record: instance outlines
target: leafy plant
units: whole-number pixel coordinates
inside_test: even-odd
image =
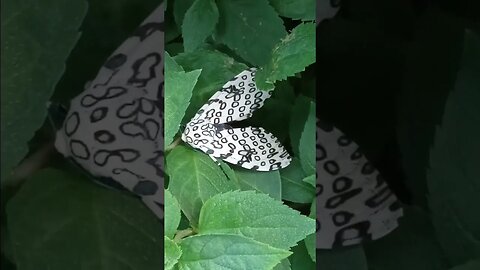
[[[313,22],[283,19],[267,0],[218,1],[208,0],[190,1],[172,1],[166,13],[166,21],[171,23],[166,34],[170,39],[166,46],[165,119],[166,147],[166,163],[168,178],[168,186],[166,198],[170,198],[171,204],[166,202],[165,224],[171,224],[175,232],[165,237],[165,269],[214,269],[220,265],[227,268],[234,268],[240,265],[248,269],[293,269],[307,265],[306,269],[314,269],[314,238],[306,236],[315,233],[315,219],[307,216],[315,199],[314,176],[315,150],[311,147],[315,141],[315,104],[313,92],[298,86],[312,76],[307,67],[315,62],[315,26]],[[179,138],[184,126],[205,102],[229,80],[242,71],[252,66],[258,68],[256,83],[271,88],[275,86],[273,95],[251,118],[240,124],[263,127],[279,138],[295,157],[291,165],[279,171],[263,172],[251,171],[222,162],[218,165],[205,154],[181,143]],[[188,221],[188,225],[179,226],[180,209],[182,218]],[[303,256],[294,263],[289,260]],[[293,249],[297,245],[305,248]]]

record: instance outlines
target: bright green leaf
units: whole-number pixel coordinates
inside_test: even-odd
[[[271,197],[281,201],[282,189],[281,180],[280,175],[278,171],[260,172],[250,170],[242,169],[235,170],[239,185],[242,190],[253,190],[270,195]]]
[[[203,41],[214,32],[215,26],[217,24],[219,16],[218,10],[216,4],[214,0],[196,0],[190,7],[187,11],[184,18],[182,26],[182,32],[184,43],[184,47],[186,52],[193,51],[198,48]]]
[[[275,11],[269,4],[267,0],[238,0],[234,1],[228,0],[218,0],[217,4],[220,14],[219,23],[218,23],[215,36],[218,41],[225,44],[243,58],[254,65],[259,66],[266,64],[268,61],[272,50],[279,40],[287,34],[282,21]]]
[[[137,269],[160,269],[162,261],[161,253],[162,249],[163,227],[156,216],[137,198],[101,187],[82,177],[52,169],[45,169],[35,174],[32,178],[28,179],[17,194],[7,203],[8,226],[14,249],[15,259],[18,269],[29,270],[46,269],[57,270],[96,269],[100,270]]]
[[[229,181],[219,166],[209,157],[205,154],[187,147],[181,146],[177,146],[168,154],[166,160],[167,172],[170,178],[168,189],[178,200],[182,210],[191,223],[197,224],[202,205],[213,195],[235,189],[235,184],[231,181]]]
[[[172,240],[168,237],[165,236],[164,239],[164,269],[167,270],[171,270],[178,262],[178,261],[182,254],[182,251],[178,245]]]
[[[284,80],[288,77],[305,70],[306,67],[315,62],[316,58],[315,51],[315,23],[304,23],[293,29],[291,33],[284,38],[281,42],[276,45],[272,53],[270,62],[264,67],[258,71],[256,76],[257,80],[257,84],[260,89],[268,89],[269,85],[265,85],[262,83],[272,84],[278,81]]]
[[[274,270],[291,270],[290,263],[288,259],[288,258],[283,260],[279,263],[281,264],[276,265],[273,269]]]
[[[308,235],[306,239],[304,241],[305,246],[309,255],[312,260],[312,261],[316,262],[316,234],[310,234],[312,235]],[[316,201],[313,201],[311,205],[309,217],[313,218],[314,220],[316,217]]]
[[[478,260],[470,261],[464,264],[460,265],[454,267],[449,269],[450,270],[476,270],[480,269],[480,259]]]
[[[313,187],[315,187],[316,183],[316,176],[317,175],[314,174],[310,175],[302,179],[302,181],[309,184]]]
[[[299,159],[294,157],[291,162],[290,165],[285,168],[280,170],[281,177],[282,183],[282,199],[285,200],[300,203],[311,203],[315,196],[315,188],[311,186],[306,182],[302,181],[305,177],[305,174],[301,166]]]
[[[165,112],[165,132],[164,130],[165,138],[165,145],[167,146],[172,142],[175,135],[179,129],[181,122],[190,103],[193,89],[202,70],[196,70],[189,72],[179,71],[179,66],[166,52],[164,57],[168,60],[165,61]]]
[[[275,200],[267,195],[254,192],[255,191],[234,191],[216,195],[208,200],[204,205],[201,211],[198,231],[202,234],[215,234],[219,233],[228,234],[237,234],[252,238],[260,242],[279,248],[287,249],[293,246],[308,235],[315,232],[316,224],[315,220],[305,216],[283,204],[281,201]]]
[[[176,232],[180,222],[181,216],[180,207],[178,202],[176,198],[172,195],[167,188],[164,195],[165,214],[164,221],[164,231],[165,236],[172,238]]]
[[[179,261],[179,270],[185,270],[226,269],[239,269],[239,265],[243,269],[271,269],[292,253],[290,251],[275,248],[246,237],[238,235],[225,235],[199,235],[185,238],[181,243],[181,247],[183,254]]]
[[[2,4],[1,13],[1,30],[2,34],[1,45],[1,136],[2,140],[1,157],[1,182],[11,175],[13,169],[28,152],[27,142],[33,137],[35,132],[43,123],[47,115],[47,109],[46,105],[52,94],[57,83],[65,70],[65,62],[80,35],[78,29],[86,13],[87,5],[85,1],[81,0],[68,1],[50,0],[46,2],[4,0]]]

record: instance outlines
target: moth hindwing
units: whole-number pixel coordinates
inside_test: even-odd
[[[182,135],[182,140],[209,155],[214,160],[220,159],[230,163],[238,165],[244,168],[260,171],[270,171],[284,168],[290,164],[291,157],[284,147],[276,137],[262,128],[257,127],[233,128],[225,124],[235,121],[240,121],[251,117],[254,111],[262,107],[264,103],[271,95],[271,91],[263,91],[257,88],[255,81],[256,68],[251,68],[241,72],[228,82],[207,101],[187,124]]]
[[[109,178],[140,197],[159,218],[163,218],[163,136],[162,132],[163,116],[163,61],[164,31],[163,27],[164,15],[164,3],[158,6],[144,21],[131,36],[124,41],[111,55],[102,66],[93,80],[86,84],[84,91],[71,100],[70,107],[62,127],[57,133],[55,144],[57,150],[65,156],[70,157],[83,168],[99,179]]]

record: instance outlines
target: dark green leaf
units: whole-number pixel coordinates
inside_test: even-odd
[[[109,269],[115,270],[124,269],[160,269],[162,261],[161,257],[163,232],[162,225],[146,206],[137,198],[98,186],[79,176],[52,169],[47,169],[37,173],[25,183],[17,194],[7,205],[8,223],[14,249],[18,269],[27,270],[49,269],[56,270],[96,269],[100,270]]]
[[[1,182],[11,175],[12,170],[28,152],[27,142],[32,138],[35,132],[44,123],[47,113],[46,104],[65,69],[65,61],[80,36],[78,29],[85,15],[87,6],[85,1],[81,0],[70,1],[50,0],[45,2],[4,0],[2,4],[1,15],[1,29],[2,33],[1,46],[2,55],[1,60],[1,136],[3,145],[1,151]]]
[[[443,120],[435,135],[435,142],[430,153],[430,168],[427,173],[427,177],[429,192],[429,204],[432,211],[432,216],[434,227],[441,245],[446,254],[449,261],[452,265],[461,264],[471,259],[480,258],[480,217],[472,207],[480,204],[480,171],[478,165],[478,158],[480,154],[480,93],[480,38],[472,32],[466,30],[465,39],[465,44],[461,68],[458,73],[455,88],[448,98],[444,113]]]
[[[196,70],[189,72],[180,71],[181,67],[170,57],[168,53],[165,53],[165,99],[165,132],[165,145],[168,145],[172,142],[175,135],[179,129],[181,121],[189,104],[193,89],[202,70]]]
[[[305,245],[301,244],[299,244],[291,249],[293,253],[289,258],[289,260],[291,264],[291,269],[294,270],[313,270],[317,269],[315,264],[311,259],[305,247]]]
[[[414,269],[423,270],[442,270],[447,269],[445,259],[440,247],[435,237],[434,231],[427,212],[418,207],[404,207],[405,216],[400,220],[400,224],[397,229],[385,237],[369,243],[365,244],[365,250],[369,264],[369,269],[374,270],[381,270],[385,269],[394,270]]]
[[[271,269],[283,259],[289,256],[292,252],[272,247],[267,245],[239,235],[199,235],[185,238],[181,243],[183,254],[179,261],[179,270],[230,269],[238,269],[239,265],[244,266],[244,269]]]
[[[182,32],[184,43],[184,47],[186,52],[191,52],[198,48],[203,41],[214,32],[215,26],[217,24],[219,16],[218,10],[214,0],[196,0],[193,4],[187,11],[184,18],[182,26]]]
[[[251,170],[241,169],[235,170],[239,185],[242,190],[253,190],[270,195],[274,199],[281,200],[282,190],[282,185],[280,175],[278,171],[263,172],[259,172]]]
[[[320,269],[327,270],[365,270],[369,269],[367,266],[367,261],[362,246],[356,246],[336,249],[334,250],[317,250],[317,260],[316,262]]]
[[[289,130],[290,137],[292,148],[294,152],[295,156],[299,157],[299,145],[301,136],[305,126],[305,124],[309,115],[310,110],[310,106],[314,101],[309,98],[301,95],[298,96],[292,109],[292,114],[290,119]]]
[[[175,61],[178,63],[187,71],[198,69],[202,69],[202,72],[194,89],[192,95],[191,103],[185,116],[184,121],[189,121],[190,119],[206,101],[228,81],[236,75],[247,68],[245,65],[237,62],[232,58],[227,55],[217,51],[201,49],[190,53],[183,53],[174,57]]]
[[[169,238],[165,236],[164,239],[164,258],[165,256],[164,269],[167,270],[171,270],[178,262],[178,261],[182,254],[182,252],[180,248],[174,241]]]
[[[225,0],[218,0],[217,5],[220,13],[220,17],[215,36],[218,41],[225,44],[245,60],[257,66],[266,64],[273,48],[286,34],[282,21],[278,16],[274,9],[270,6],[267,0],[239,0],[235,1]]]

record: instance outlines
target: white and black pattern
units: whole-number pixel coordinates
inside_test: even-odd
[[[400,203],[380,174],[359,150],[358,145],[347,137],[339,130],[332,126],[317,120],[316,164],[317,172],[317,230],[316,234],[317,240],[317,248],[322,249],[358,244],[366,240],[374,240],[384,236],[393,230],[398,226],[398,220],[403,214]]]
[[[232,128],[227,123],[244,120],[252,116],[253,112],[262,107],[264,103],[271,95],[271,91],[262,91],[256,87],[255,78],[256,68],[251,68],[242,72],[229,81],[205,103],[187,125],[182,135],[182,140],[209,155],[214,160],[222,160],[249,169],[260,171],[269,171],[284,168],[290,164],[291,157],[276,137],[261,128],[250,127],[242,128]]]
[[[71,101],[69,110],[62,129],[57,132],[55,147],[65,156],[73,158],[76,162],[96,177],[112,179],[142,198],[145,202],[159,218],[163,220],[163,192],[164,188],[163,145],[163,91],[164,77],[163,73],[164,23],[164,4],[161,4],[141,25],[108,59],[100,69],[95,79],[87,84],[86,89]]]

